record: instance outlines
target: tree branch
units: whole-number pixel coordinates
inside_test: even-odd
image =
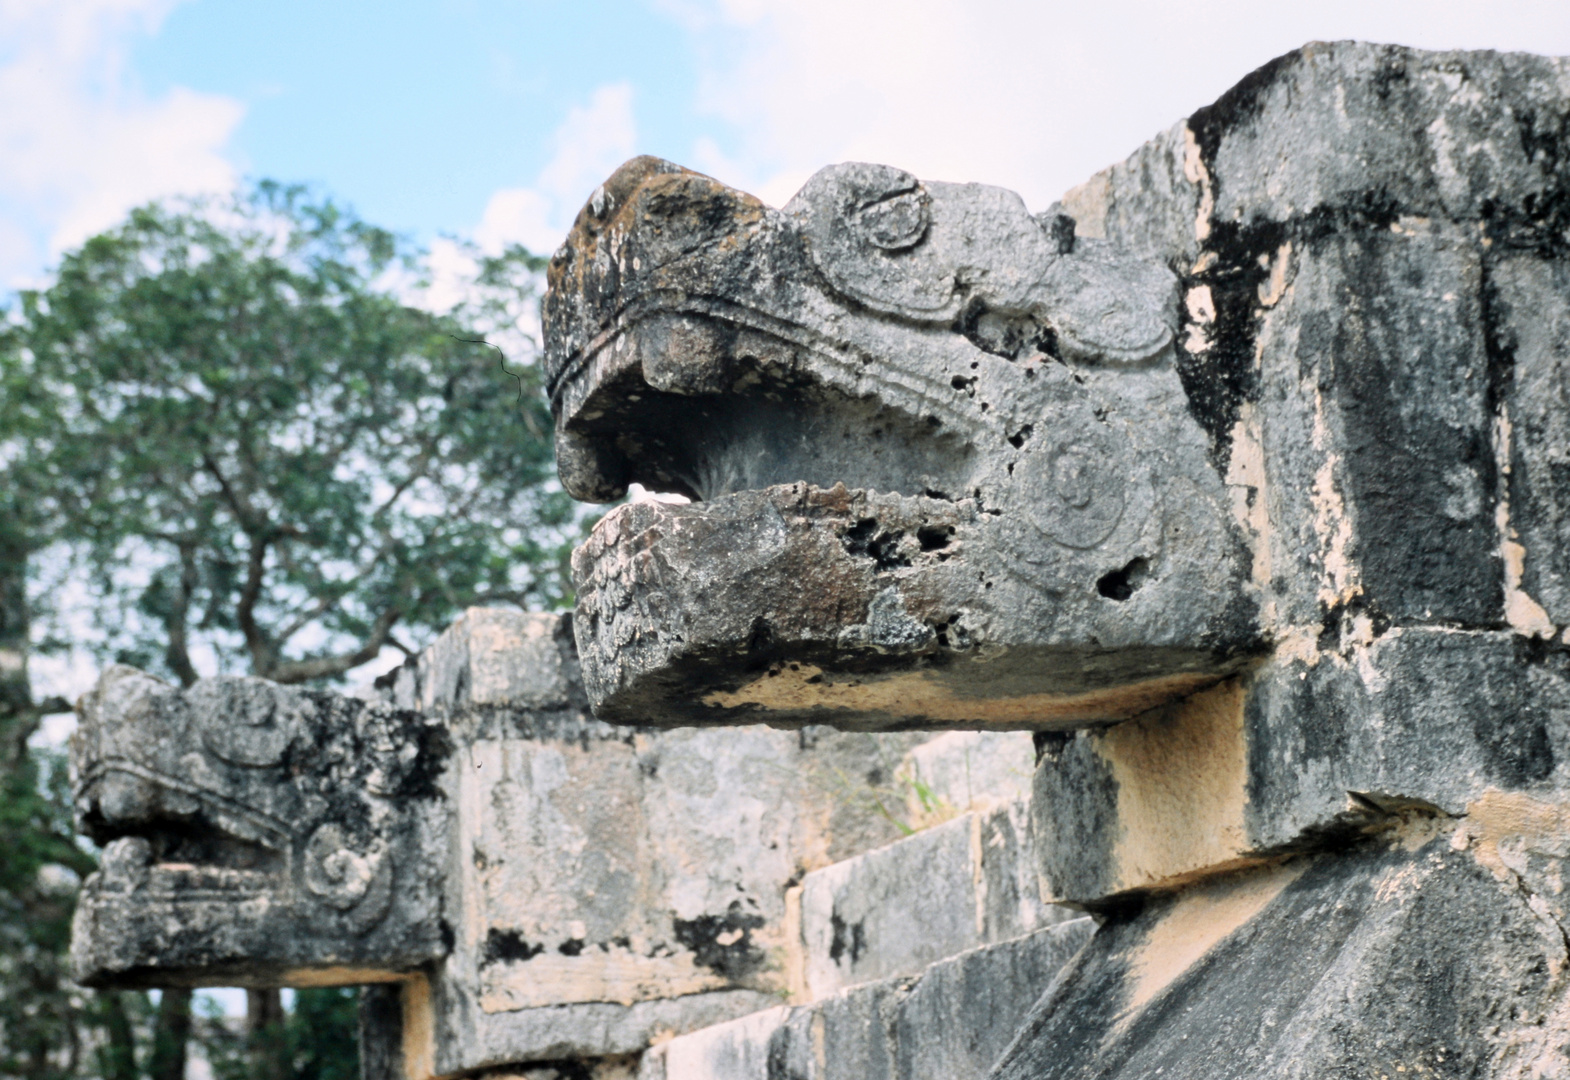
[[[389,643],[392,628],[402,614],[394,609],[382,613],[375,622],[365,642],[357,649],[340,655],[279,663],[267,671],[257,673],[276,682],[290,684],[339,675],[375,658],[383,646]]]
[[[193,542],[188,540],[179,544],[181,568],[180,578],[169,613],[165,619],[168,640],[165,655],[166,662],[184,686],[191,686],[199,677],[190,659],[188,649],[188,624],[190,603],[199,582]]]
[[[249,533],[259,524],[254,509],[246,498],[233,488],[224,474],[210,455],[204,452],[203,457],[204,466],[210,475],[214,477],[227,504],[236,517],[243,529]]]
[[[253,535],[247,563],[247,577],[237,602],[236,619],[251,658],[253,673],[267,678],[274,659],[274,651],[265,633],[255,620],[255,610],[262,593],[268,537],[264,535]]]

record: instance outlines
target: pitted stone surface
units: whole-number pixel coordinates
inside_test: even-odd
[[[1042,589],[1038,573],[999,561],[999,538],[1021,523],[989,513],[979,500],[886,495],[796,484],[733,495],[712,504],[635,503],[609,514],[575,556],[579,634],[595,659],[584,667],[586,684],[599,716],[614,722],[828,724],[851,729],[1068,727],[1129,717],[1213,683],[1249,659],[1231,647],[1239,627],[1224,595],[1210,592],[1214,552],[1226,550],[1226,535],[1178,512],[1141,522],[1118,549],[1076,552],[1058,545],[1059,588]],[[1208,544],[1206,560],[1167,560],[1164,543],[1178,538]]]

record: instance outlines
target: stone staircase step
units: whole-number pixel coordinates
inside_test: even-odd
[[[1079,917],[1003,942],[982,946],[927,966],[919,975],[888,978],[848,988],[808,1005],[777,1007],[678,1037],[651,1048],[641,1060],[638,1080],[982,1080],[1014,1037],[1038,997],[1046,991],[1057,973],[1090,938],[1096,926],[1090,917]]]
[[[989,809],[968,813],[895,842],[808,874],[803,881],[801,899],[803,978],[797,996],[813,1002],[855,985],[893,977],[917,975],[933,963],[982,946],[1009,940],[1072,917],[1070,910],[1042,903],[1032,851],[1029,806],[1018,799]]]

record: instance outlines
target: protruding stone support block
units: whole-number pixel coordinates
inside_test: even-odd
[[[1387,827],[1403,811],[1418,807],[1460,817],[1491,791],[1517,791],[1549,798],[1570,789],[1570,655],[1510,633],[1397,629],[1341,652],[1306,646],[1299,656],[1282,653],[1255,671],[1127,724],[1070,737],[1044,739],[1033,802],[1045,888],[1051,898],[1093,905],[1129,891],[1169,888],[1207,873],[1354,840]]]
[[[1248,659],[1235,645],[1253,631],[1247,615],[1214,589],[1214,563],[1163,561],[1157,533],[1138,551],[1057,552],[1061,588],[1048,588],[1025,564],[1000,561],[1000,537],[1015,523],[985,511],[981,502],[787,485],[690,506],[642,502],[612,512],[575,556],[580,641],[594,659],[585,666],[587,686],[601,718],[668,724],[766,722],[777,725],[824,723],[849,729],[930,728],[1037,729],[1128,718],[1212,683]],[[1166,526],[1199,544],[1191,523],[1168,517]],[[1217,532],[1209,550],[1227,541]]]

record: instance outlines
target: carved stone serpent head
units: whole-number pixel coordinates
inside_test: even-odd
[[[600,716],[658,722],[827,722],[847,726],[1075,726],[1124,718],[1226,676],[1259,646],[1247,548],[1173,365],[1178,280],[1168,267],[1073,234],[1073,221],[1053,212],[1033,217],[1016,194],[986,185],[927,183],[890,166],[847,163],[820,170],[782,210],[656,158],[631,160],[595,192],[552,264],[543,321],[562,482],[579,499],[613,501],[632,483],[692,500],[643,502],[610,513],[575,557],[579,637],[587,684]]]
[[[135,985],[351,982],[390,976],[441,954],[439,837],[431,836],[421,806],[439,798],[432,780],[442,757],[443,735],[411,714],[332,695],[298,691],[256,679],[208,678],[183,691],[133,669],[113,665],[83,700],[73,747],[78,821],[104,849],[100,870],[84,883],[73,941],[75,973],[84,984]]]

